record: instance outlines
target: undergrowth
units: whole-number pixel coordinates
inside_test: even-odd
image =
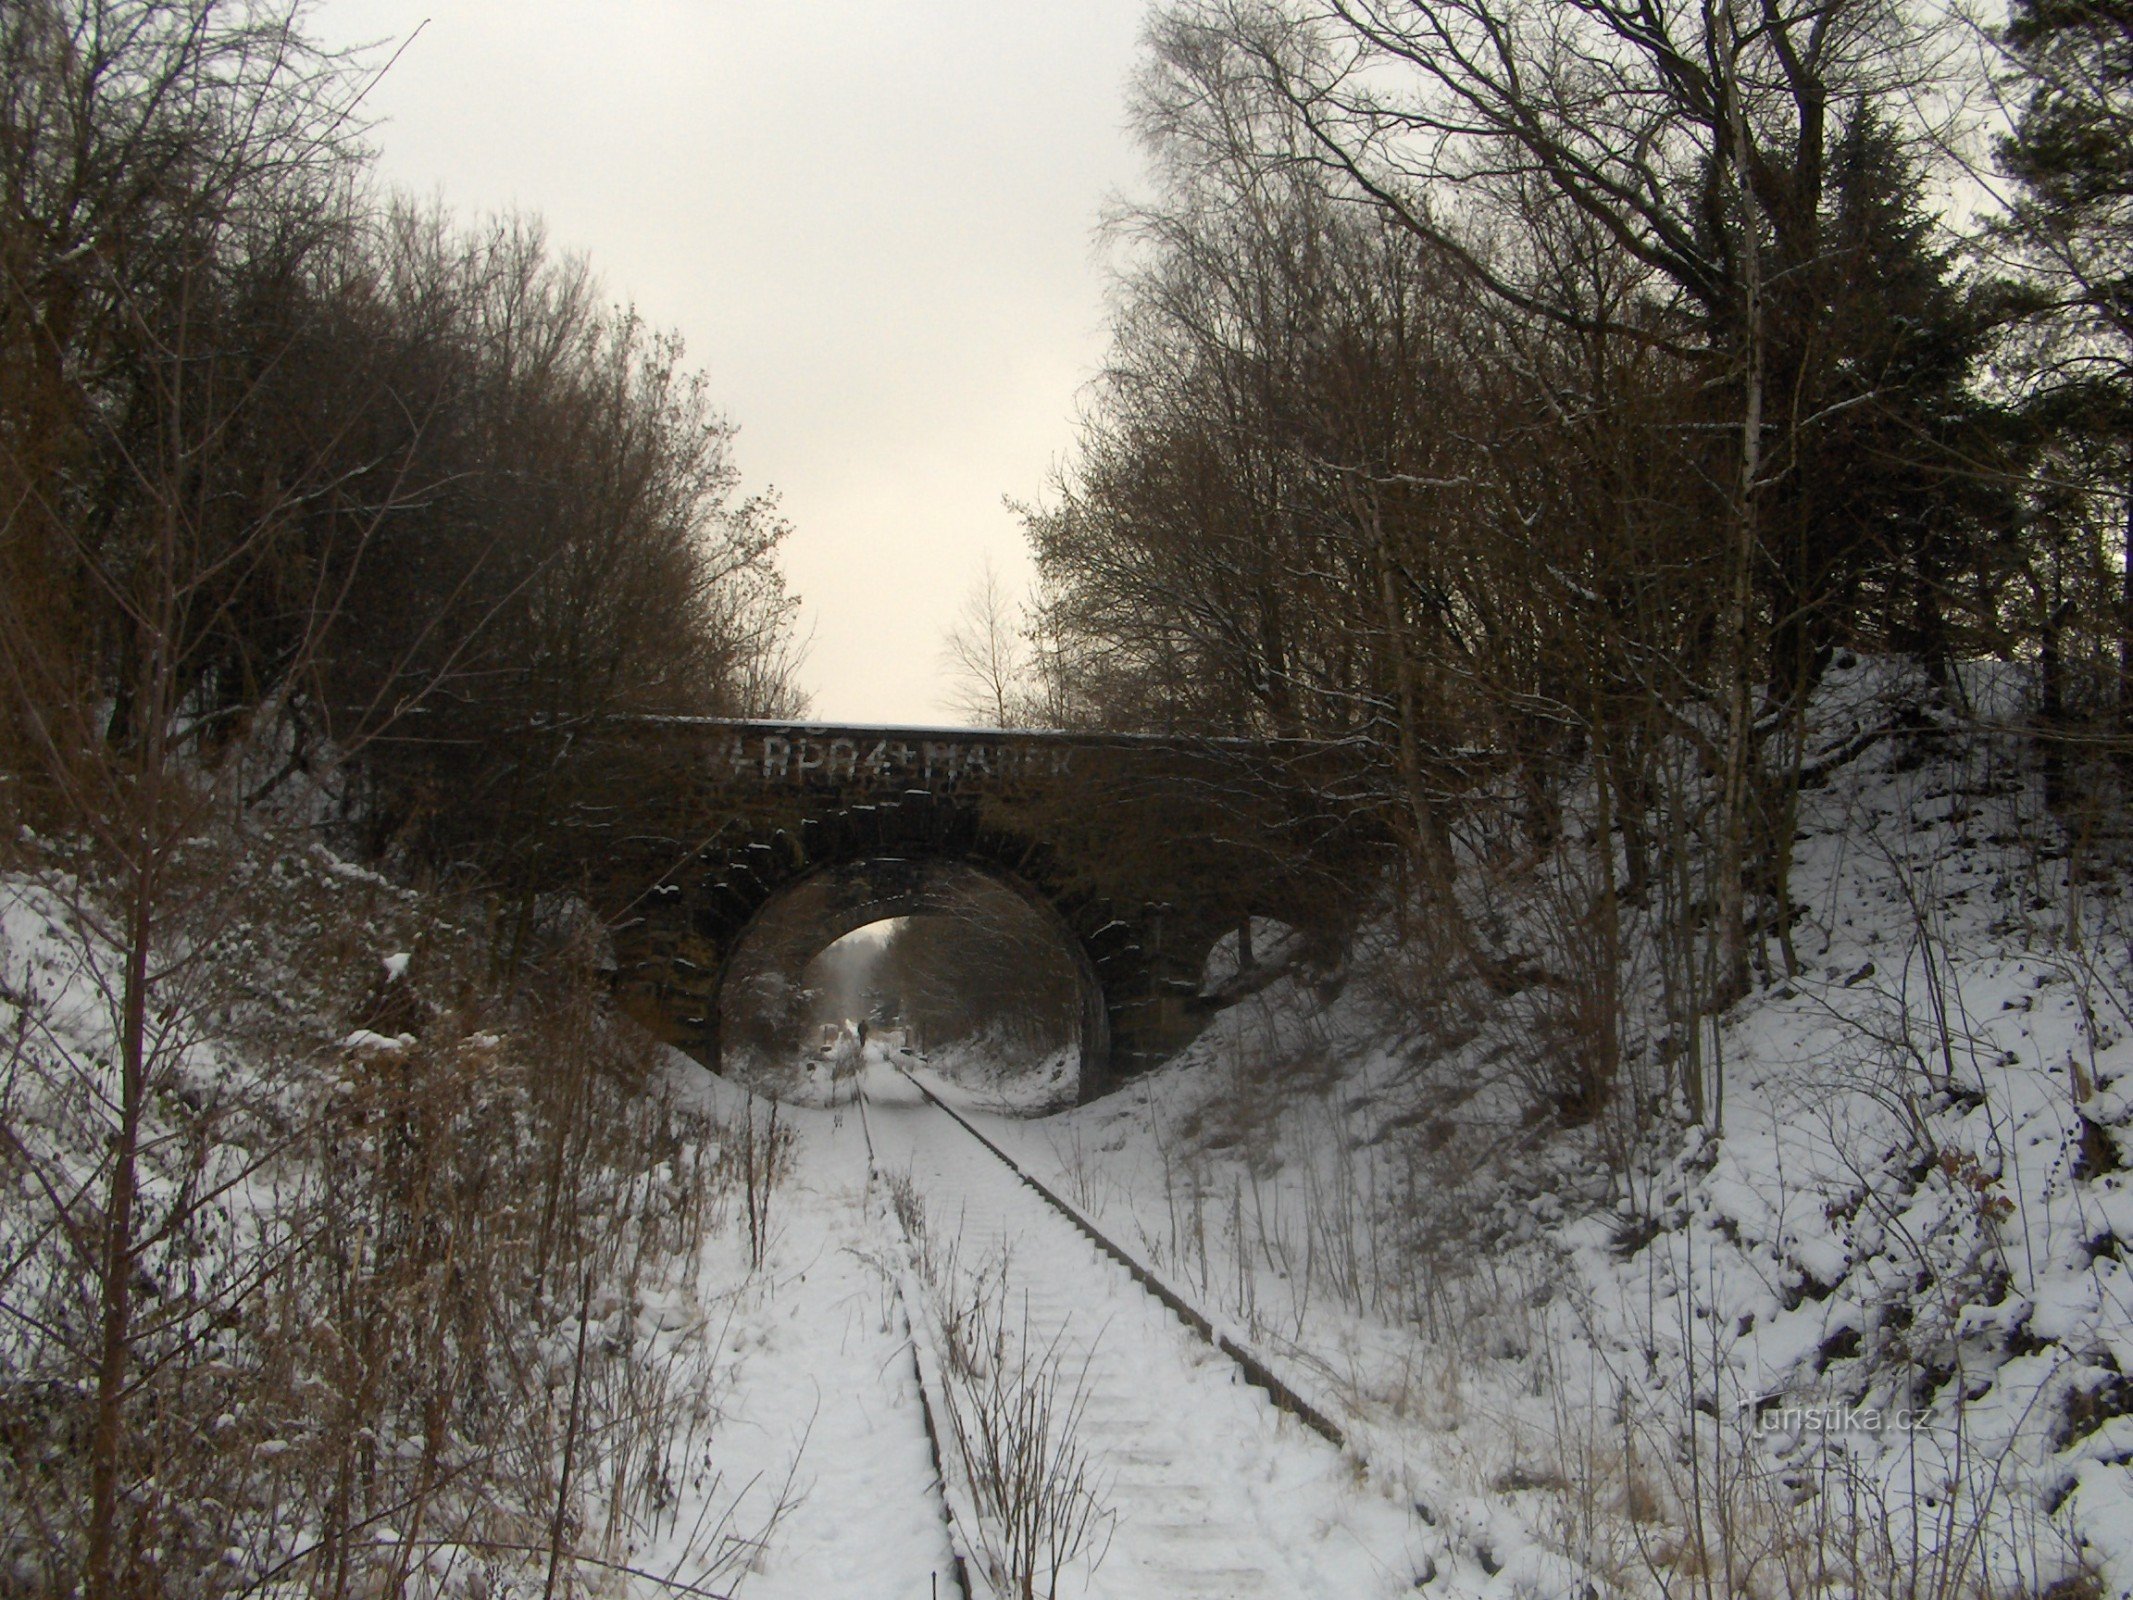
[[[396,887],[294,835],[254,825],[195,840],[181,856],[188,879],[164,893],[139,1188],[143,1215],[127,1265],[138,1311],[125,1332],[117,1577],[119,1592],[144,1596],[487,1596],[713,1584],[751,1558],[767,1529],[732,1525],[712,1443],[723,1402],[702,1320],[669,1308],[708,1297],[706,1244],[746,1221],[761,1235],[781,1149],[665,1096],[654,1046],[606,1010],[601,977],[584,949],[550,947],[503,975],[476,910]],[[78,1581],[90,1492],[81,1451],[101,1330],[97,1204],[108,1159],[118,984],[94,853],[31,836],[15,843],[0,886],[0,1584],[9,1594],[66,1594]],[[640,1552],[657,1547],[661,1570],[636,1571]]]

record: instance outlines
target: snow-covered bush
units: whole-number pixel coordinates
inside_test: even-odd
[[[1027,1316],[1011,1313],[1008,1260],[1000,1255],[973,1266],[961,1258],[957,1235],[934,1227],[908,1175],[891,1175],[888,1195],[925,1295],[923,1314],[939,1359],[948,1444],[976,1515],[976,1551],[994,1591],[1017,1600],[1057,1600],[1062,1573],[1079,1560],[1091,1571],[1103,1560],[1117,1516],[1108,1503],[1108,1487],[1079,1433],[1089,1398],[1088,1368],[1093,1349],[1074,1362],[1059,1337],[1043,1342],[1033,1335]]]
[[[135,1223],[123,1264],[132,1314],[113,1320],[106,1254],[127,984],[93,853],[32,841],[0,887],[0,1558],[14,1583],[56,1594],[77,1585],[97,1504],[90,1450],[100,1370],[119,1369],[115,1577],[124,1593],[213,1596],[261,1592],[470,1594],[520,1575],[603,1571],[703,1509],[704,1439],[718,1403],[700,1322],[666,1310],[697,1279],[706,1238],[734,1224],[735,1143],[713,1119],[661,1096],[651,1044],[606,1015],[598,972],[557,951],[525,982],[498,982],[482,939],[450,912],[290,836],[238,829],[194,840],[151,939]],[[697,1528],[691,1568],[701,1577],[747,1553],[714,1513]]]

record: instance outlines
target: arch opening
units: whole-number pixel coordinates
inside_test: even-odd
[[[1004,873],[952,860],[879,858],[827,866],[779,889],[735,940],[717,985],[718,1070],[760,1092],[803,1103],[828,1104],[851,1098],[866,1072],[922,1066],[1004,1108],[1034,1115],[1075,1103],[1102,1069],[1109,1043],[1109,1016],[1097,971],[1077,935],[1043,897]]]

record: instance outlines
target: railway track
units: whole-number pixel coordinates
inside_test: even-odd
[[[1062,1372],[1079,1375],[1083,1401],[1077,1436],[1115,1517],[1108,1551],[1092,1569],[1085,1558],[1062,1571],[1059,1593],[1101,1600],[1191,1597],[1356,1600],[1410,1593],[1436,1569],[1424,1529],[1365,1483],[1338,1426],[1108,1239],[961,1115],[906,1075],[894,1095],[878,1091],[861,1104],[871,1162],[877,1174],[907,1173],[936,1227],[955,1229],[963,1261],[996,1263],[1027,1343],[1053,1352]],[[969,1504],[948,1508],[958,1544],[974,1552],[981,1539]],[[921,1359],[922,1378],[937,1391],[942,1376]],[[920,1306],[906,1305],[915,1327],[924,1320]],[[954,1448],[935,1419],[941,1449]]]
[[[924,1432],[931,1459],[941,1523],[947,1534],[951,1553],[951,1574],[957,1600],[990,1600],[991,1584],[984,1595],[973,1585],[975,1512],[966,1499],[951,1489],[952,1478],[943,1450],[943,1377],[926,1330],[922,1301],[908,1264],[897,1275],[895,1290],[908,1338],[906,1351],[922,1414]],[[889,1209],[875,1188],[883,1177],[870,1123],[867,1098],[863,1091],[855,1097],[867,1156],[868,1180],[864,1204],[872,1211]]]

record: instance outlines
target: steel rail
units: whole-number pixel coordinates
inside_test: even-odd
[[[1338,1450],[1348,1452],[1351,1446],[1344,1430],[1277,1376],[1263,1359],[1224,1332],[1137,1259],[1117,1245],[1080,1212],[1033,1175],[924,1084],[900,1066],[896,1069],[926,1100],[945,1113],[1022,1182],[1108,1256],[1126,1269],[1139,1285],[1162,1303],[1203,1341],[1236,1364],[1248,1382],[1265,1392],[1277,1408],[1291,1415]]]

